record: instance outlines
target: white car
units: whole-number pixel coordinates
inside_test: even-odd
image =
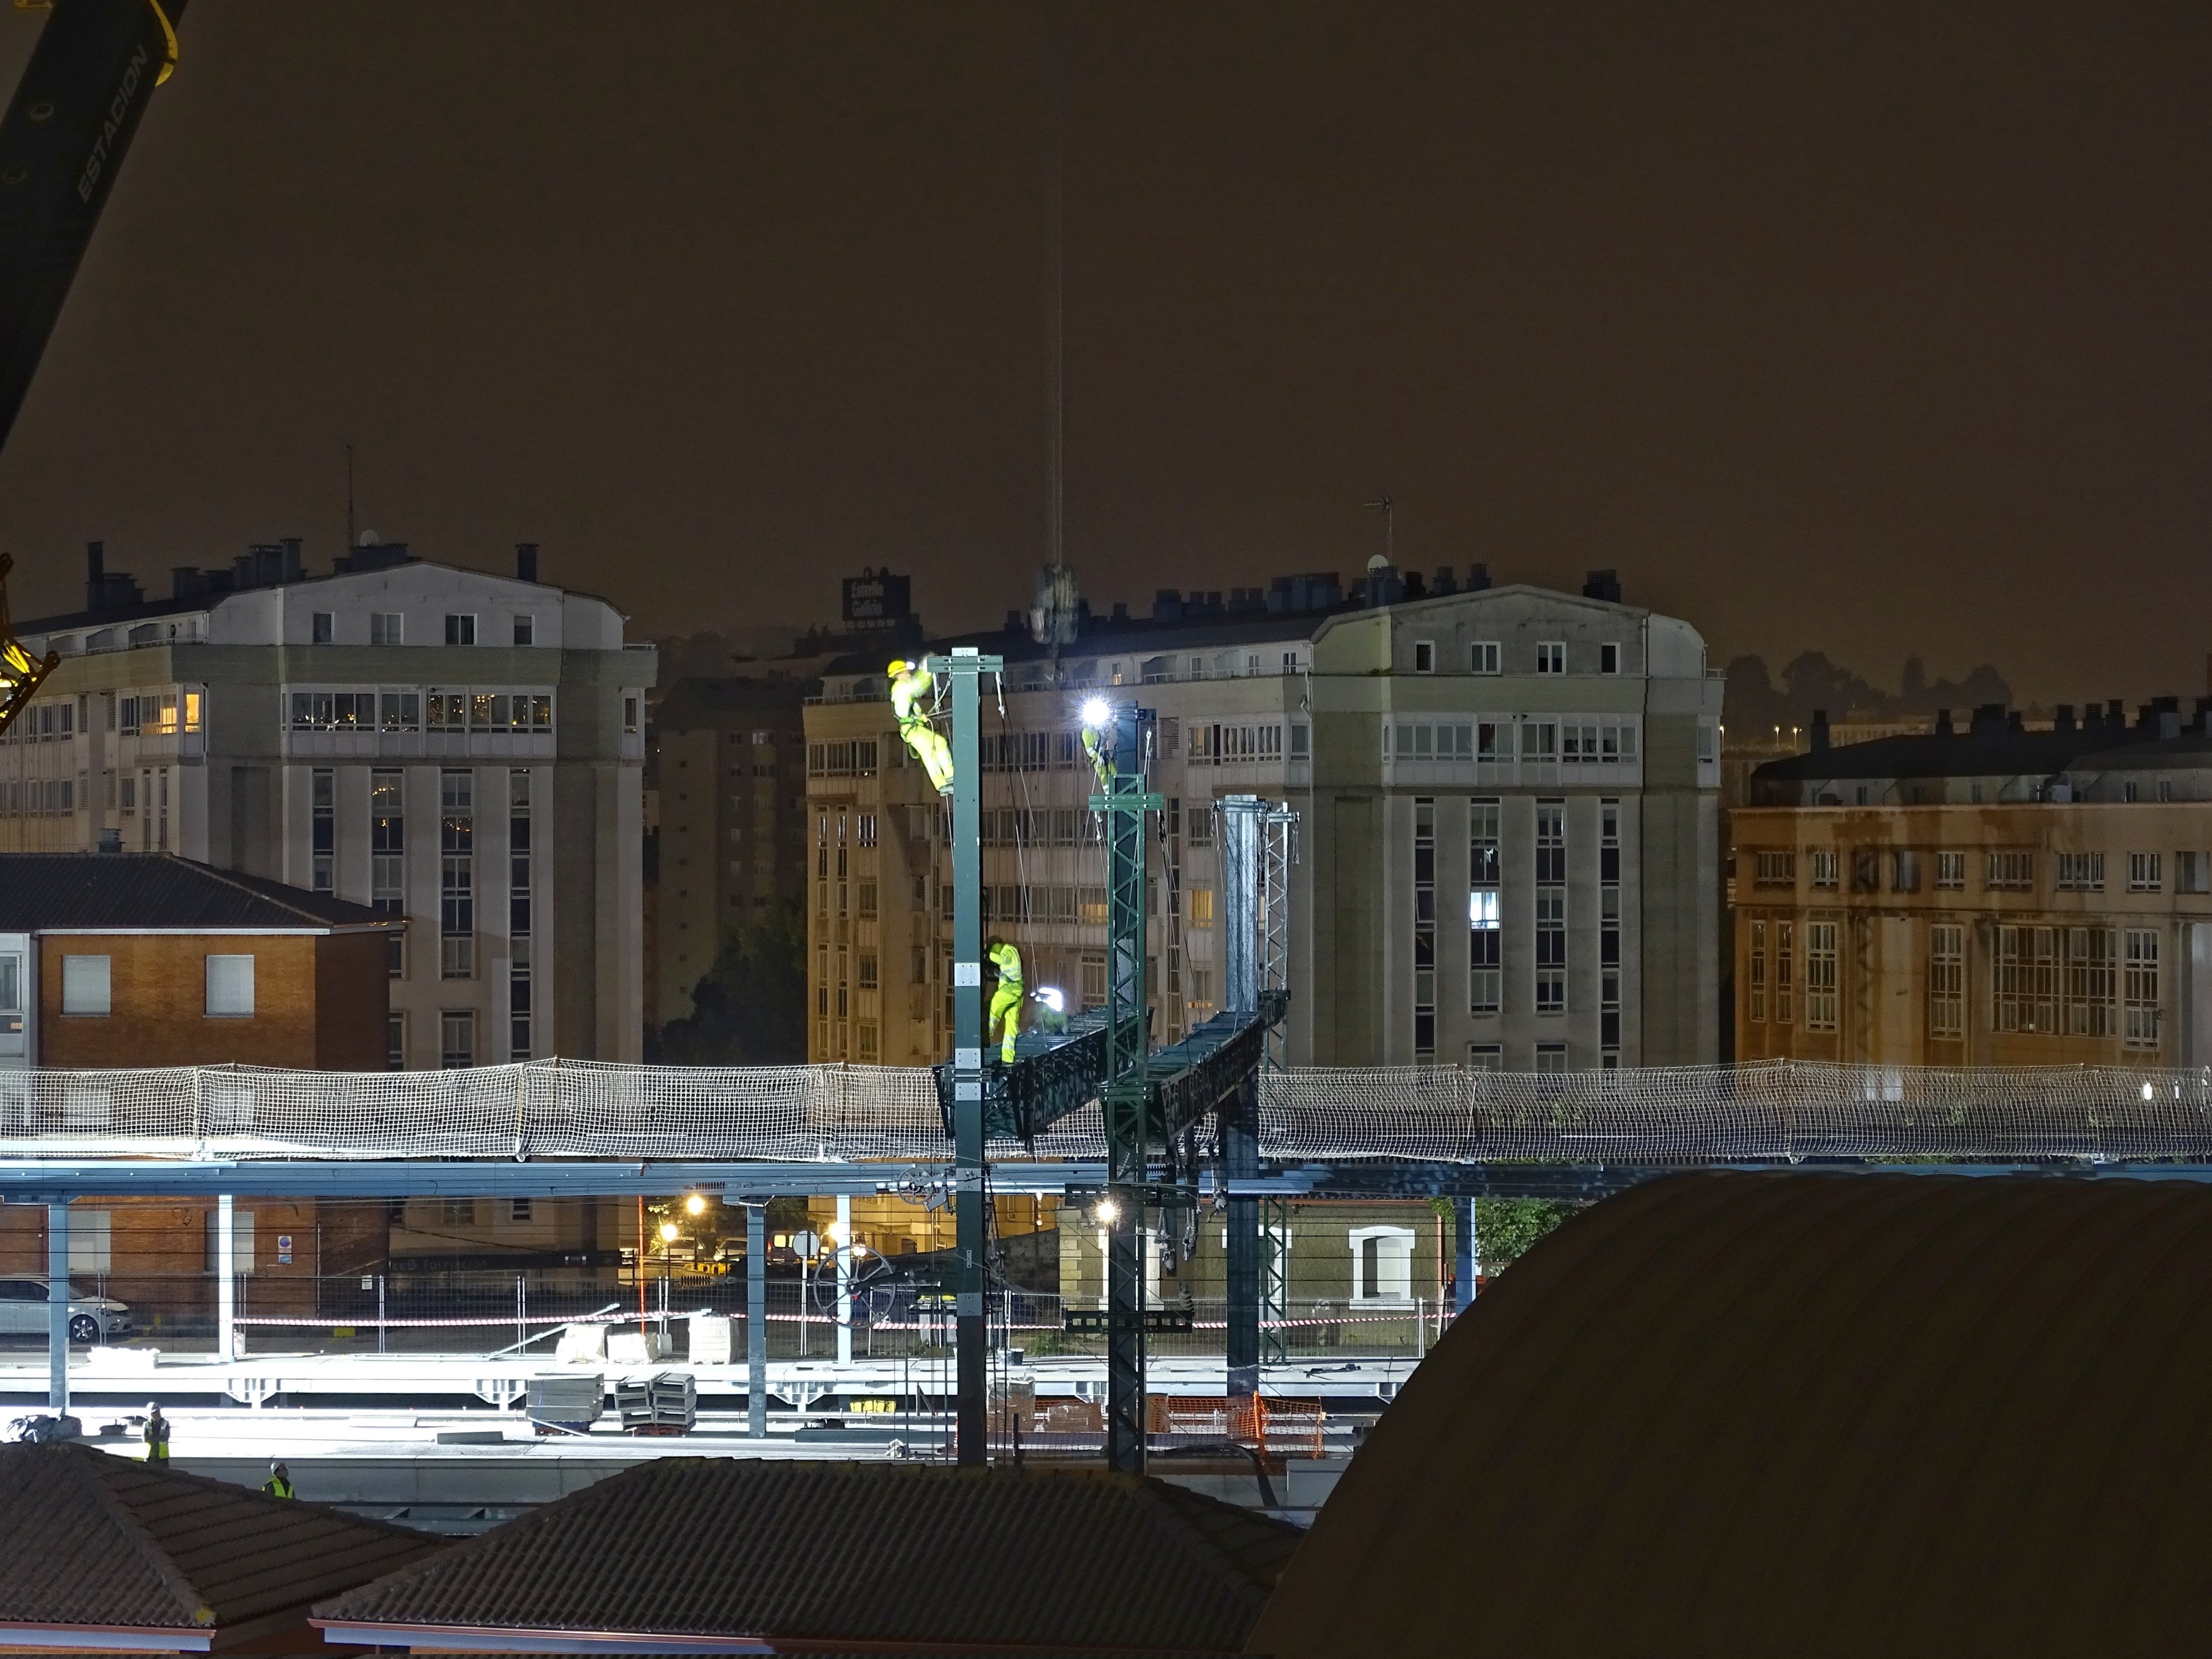
[[[47,1282],[40,1277],[0,1276],[0,1335],[46,1335],[48,1329],[49,1300]],[[109,1297],[81,1296],[71,1291],[69,1305],[69,1336],[73,1342],[87,1344],[119,1340],[131,1336],[133,1328],[130,1308],[125,1304]]]

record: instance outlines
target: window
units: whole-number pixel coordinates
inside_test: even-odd
[[[1472,1073],[1498,1073],[1503,1070],[1502,1048],[1498,1043],[1470,1043],[1468,1051],[1468,1068]]]
[[[400,646],[403,642],[403,613],[391,612],[375,612],[370,616],[370,643],[374,646]]]
[[[1747,975],[1747,1019],[1751,1022],[1764,1022],[1766,1017],[1767,924],[1764,920],[1753,920],[1749,925]]]
[[[394,916],[404,914],[404,772],[395,769],[372,771],[370,779],[371,904],[378,911]],[[395,979],[405,976],[404,929],[389,935],[387,968],[389,976]]]
[[[2030,852],[1990,851],[1986,854],[1985,886],[1990,890],[2027,890],[2033,888],[2033,854]]]
[[[1719,730],[1712,721],[1700,721],[1697,730],[1697,760],[1701,764],[1717,764],[1719,752]]]
[[[2139,798],[2139,783],[2131,780],[2124,782],[2122,786],[2122,796],[2124,803],[2136,803]],[[1979,799],[1978,785],[1975,799]]]
[[[406,1062],[406,1014],[400,1011],[387,1012],[386,1022],[387,1069],[393,1071],[404,1070]]]
[[[111,958],[107,956],[82,956],[65,955],[63,958],[63,1013],[66,1016],[105,1017],[111,1013]]]
[[[1353,1300],[1389,1305],[1410,1305],[1412,1301],[1412,1263],[1416,1236],[1413,1229],[1396,1226],[1352,1228],[1348,1234],[1353,1258]]]
[[[1779,1024],[1791,1024],[1795,1017],[1795,922],[1788,921],[1776,922],[1775,931],[1774,999],[1774,1020]]]
[[[1214,924],[1215,910],[1215,891],[1211,886],[1194,886],[1188,890],[1189,923],[1193,927],[1210,927]]]
[[[448,646],[473,646],[477,641],[477,617],[472,614],[447,614],[445,617],[445,643]]]
[[[1914,893],[1921,890],[1921,856],[1917,851],[1900,849],[1893,852],[1892,859],[1892,890],[1901,893]]]
[[[250,954],[210,954],[204,958],[204,1013],[209,1018],[252,1018],[255,1012],[255,957]]]
[[[1784,850],[1760,850],[1754,853],[1754,883],[1759,887],[1795,887],[1795,852]]]
[[[532,1053],[532,866],[533,848],[530,772],[523,768],[508,773],[509,848],[508,914],[509,948],[508,1039],[509,1058],[518,1062],[529,1060]]]
[[[1434,641],[1420,640],[1414,642],[1414,672],[1422,674],[1433,673],[1435,667],[1436,649]]]
[[[1622,1022],[1622,1000],[1620,804],[1617,799],[1600,801],[1600,928],[1599,946],[1601,1067],[1618,1066]]]
[[[439,1225],[471,1227],[476,1223],[476,1200],[471,1198],[445,1198],[437,1201],[437,1216]]]
[[[1479,799],[1469,802],[1470,841],[1469,844],[1470,1012],[1490,1015],[1500,1012],[1502,1002],[1502,944],[1499,843],[1499,803],[1495,799]]]
[[[515,1198],[509,1200],[508,1220],[513,1223],[530,1223],[533,1218],[533,1200],[529,1198]]]
[[[1962,852],[1938,852],[1936,855],[1936,889],[1942,890],[1960,890],[1965,889],[1966,855]]]
[[[1616,642],[1603,642],[1600,647],[1600,672],[1604,674],[1613,675],[1620,672],[1620,646]]]
[[[1559,1042],[1537,1043],[1534,1051],[1534,1071],[1539,1073],[1564,1073],[1566,1070],[1567,1052],[1565,1044]]]
[[[1470,672],[1480,675],[1495,675],[1500,672],[1501,643],[1494,641],[1478,641],[1472,644],[1470,651]]]
[[[2057,952],[2057,930],[2051,927],[2006,925],[1997,927],[1991,1024],[1996,1032],[2058,1035],[2058,969]]]
[[[335,774],[331,769],[313,769],[311,773],[311,836],[312,890],[327,894],[334,890],[335,838]]]
[[[1965,994],[1964,927],[1957,924],[1936,924],[1929,928],[1929,1033],[1931,1039],[1956,1040],[1964,1036]]]
[[[447,979],[467,979],[474,976],[473,847],[473,774],[465,770],[448,770],[441,774],[441,977]]]
[[[878,814],[871,812],[858,814],[856,817],[856,838],[858,845],[864,848],[872,848],[878,845]]]
[[[2129,1048],[2154,1049],[2159,1046],[2159,933],[2153,929],[2129,929],[2125,933],[2123,1044]]]
[[[1534,1006],[1538,1014],[1563,1013],[1566,1008],[1565,851],[1565,802],[1539,800],[1536,804],[1535,896],[1535,963]]]
[[[517,614],[513,617],[513,644],[517,647],[530,647],[534,645],[534,615]]]
[[[1086,1008],[1097,1008],[1106,1006],[1108,997],[1105,957],[1100,953],[1085,953],[1080,961],[1082,1006]]]
[[[2162,887],[2162,854],[2154,853],[2131,853],[2128,854],[2129,890],[2132,892],[2156,892]]]
[[[1413,856],[1413,1036],[1416,1060],[1434,1062],[1436,1044],[1436,817],[1434,799],[1415,799]]]
[[[1535,672],[1540,674],[1563,675],[1565,672],[1565,647],[1564,641],[1540,642],[1536,647]]]
[[[1838,1017],[1838,923],[1817,921],[1807,923],[1806,981],[1806,1024],[1808,1030],[1834,1031]]]
[[[1838,886],[1838,878],[1839,854],[1832,849],[1809,849],[1807,854],[1809,885],[1817,889],[1833,889]]]
[[[334,631],[334,613],[318,611],[311,614],[311,634],[312,642],[318,645],[332,643]]]
[[[2112,928],[2075,927],[2065,930],[2065,964],[2066,1028],[2069,1035],[2108,1038],[2115,1033],[2116,935]]]
[[[625,732],[634,733],[640,731],[641,698],[637,694],[626,694],[623,697],[623,728]],[[871,743],[862,745],[872,752],[876,745]]]
[[[476,1016],[473,1010],[447,1010],[441,1013],[441,1064],[444,1069],[459,1069],[471,1067],[476,1064]]]
[[[2175,891],[2185,894],[2203,894],[2212,890],[2212,859],[2202,851],[2176,853]]]
[[[2062,891],[2101,891],[2105,878],[2105,858],[2102,853],[2062,853],[2055,854],[2054,880],[2056,888]]]

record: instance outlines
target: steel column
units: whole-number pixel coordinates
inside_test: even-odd
[[[755,1439],[764,1438],[767,1433],[767,1313],[765,1202],[746,1204],[746,1251],[747,1299],[746,1303],[748,1434]]]
[[[838,1234],[836,1263],[836,1357],[841,1365],[852,1363],[852,1286],[853,1247],[850,1195],[840,1194],[836,1196],[836,1224]]]
[[[1162,798],[1146,790],[1144,741],[1152,727],[1135,708],[1124,706],[1113,711],[1113,769],[1092,805],[1103,812],[1108,850],[1109,1081],[1102,1102],[1108,1149],[1109,1196],[1115,1208],[1108,1238],[1108,1398],[1105,1451],[1109,1467],[1142,1474],[1146,1462],[1145,1220],[1149,1156],[1146,963],[1147,811],[1160,809]]]
[[[982,1048],[982,939],[981,909],[980,679],[982,673],[1000,672],[1002,659],[961,647],[949,658],[931,658],[927,666],[949,680],[952,707],[953,820],[951,849],[954,885],[954,1176],[957,1277],[956,1290],[956,1423],[958,1462],[980,1465],[988,1460],[988,1334],[984,1306],[987,1236]]]
[[[65,1194],[46,1206],[48,1271],[47,1297],[50,1375],[50,1406],[57,1414],[66,1414],[69,1405],[70,1310],[70,1307],[69,1199]]]
[[[1464,1313],[1475,1297],[1478,1271],[1478,1243],[1474,1200],[1471,1195],[1454,1198],[1455,1262],[1454,1314]]]
[[[1261,1247],[1259,1199],[1252,1196],[1231,1196],[1226,1200],[1227,1392],[1231,1396],[1249,1396],[1259,1392],[1261,1324]],[[1220,1119],[1224,1174],[1231,1182],[1257,1177],[1260,1163],[1255,1130],[1257,1075],[1247,1077],[1232,1107]]]
[[[217,1358],[227,1362],[236,1358],[235,1292],[235,1217],[234,1195],[228,1193],[218,1194],[216,1215],[218,1237],[216,1251],[217,1296]]]

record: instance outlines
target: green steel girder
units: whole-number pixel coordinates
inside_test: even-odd
[[[993,1049],[983,1055],[983,1130],[988,1140],[1019,1139],[1027,1146],[1066,1116],[1099,1098],[1108,1075],[1109,1013],[1102,1008],[1070,1018],[1063,1033],[1024,1032],[1017,1037],[1015,1063],[1006,1066]],[[955,1078],[953,1066],[941,1064],[933,1069],[948,1137],[954,1124]],[[1145,1038],[1141,1018],[1132,1016],[1121,1040],[1127,1049],[1139,1048]]]

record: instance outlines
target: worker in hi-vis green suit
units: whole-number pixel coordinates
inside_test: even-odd
[[[923,706],[934,682],[925,665],[896,659],[889,664],[890,696],[901,738],[927,770],[930,781],[941,795],[952,791],[954,770],[950,744],[933,727]]]
[[[1003,1022],[1002,1062],[1011,1065],[1015,1060],[1015,1043],[1024,994],[1022,959],[1018,948],[1001,939],[994,938],[988,944],[987,954],[997,974],[997,983],[989,1006],[985,1031],[986,1037]]]

